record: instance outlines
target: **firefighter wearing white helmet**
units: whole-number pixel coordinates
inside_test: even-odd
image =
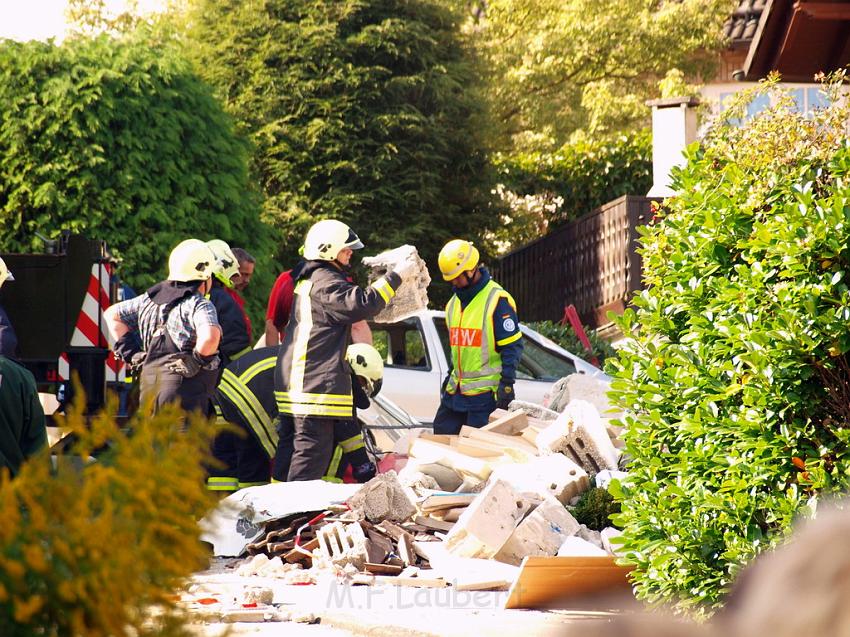
[[[16,333],[8,316],[2,305],[0,305],[0,355],[7,357],[14,357],[16,353],[18,341]],[[15,280],[2,258],[0,258],[0,288],[6,282]]]
[[[455,239],[447,243],[439,253],[438,264],[444,279],[452,284],[453,294],[446,306],[446,320],[449,331],[452,367],[444,380],[440,406],[434,418],[434,432],[440,434],[457,434],[463,425],[478,427],[487,424],[489,415],[497,408],[506,408],[514,397],[513,388],[516,376],[516,368],[523,350],[522,338],[515,302],[511,295],[492,279],[488,270],[480,264],[480,253],[469,240]]]
[[[209,298],[216,310],[222,333],[219,351],[224,366],[251,350],[250,335],[246,317],[233,296],[229,292],[233,287],[233,277],[238,275],[238,262],[227,243],[219,238],[206,242],[215,257],[213,272],[212,288],[209,293]]]
[[[345,350],[350,341],[352,324],[372,318],[390,302],[401,283],[403,272],[390,272],[363,289],[353,283],[348,274],[354,250],[364,247],[359,238],[344,222],[325,219],[314,224],[307,233],[304,244],[304,264],[297,270],[291,314],[283,336],[277,365],[276,398],[278,407],[280,440],[273,475],[276,480],[310,480],[322,478],[334,451],[334,431],[337,424],[351,418],[354,406],[350,368],[345,361]]]
[[[177,245],[170,253],[168,278],[154,285],[141,295],[110,307],[104,314],[110,334],[115,341],[114,351],[117,357],[136,367],[142,367],[140,376],[142,400],[152,399],[156,410],[166,403],[179,402],[186,411],[198,410],[208,413],[218,374],[218,348],[221,337],[221,330],[215,308],[205,296],[210,290],[215,258],[211,250],[202,240],[188,239]]]

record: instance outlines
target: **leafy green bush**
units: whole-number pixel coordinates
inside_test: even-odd
[[[570,352],[588,359],[592,353],[599,359],[600,366],[604,366],[605,360],[615,355],[616,352],[610,343],[599,335],[596,330],[585,327],[585,331],[591,346],[592,352],[587,351],[570,325],[565,325],[552,321],[538,321],[534,322],[525,322],[525,324]]]
[[[277,0],[237,3],[226,0],[191,0],[186,52],[196,57],[198,71],[216,87],[229,110],[254,142],[253,168],[265,194],[265,217],[284,233],[278,256],[291,265],[308,226],[319,218],[334,217],[351,224],[371,252],[407,243],[416,245],[423,257],[432,264],[444,242],[456,236],[478,238],[493,221],[486,206],[490,198],[486,155],[482,146],[481,101],[476,97],[477,73],[458,32],[461,15],[442,0]]]
[[[850,145],[845,135],[848,107],[839,103],[808,117],[795,112],[789,99],[777,94],[777,104],[739,127],[720,121],[702,142],[689,148],[687,166],[675,173],[676,198],[668,199],[656,222],[642,232],[644,278],[647,288],[634,299],[636,311],[627,311],[619,324],[631,339],[608,366],[615,373],[614,394],[631,415],[625,418],[627,451],[633,458],[630,477],[616,494],[624,510],[615,520],[624,528],[627,559],[637,567],[634,578],[638,597],[705,614],[717,604],[742,566],[786,537],[794,516],[811,514],[820,496],[844,490],[850,470],[850,329],[850,204]],[[728,118],[740,117],[752,94],[743,95]],[[772,81],[757,90],[774,92]]]
[[[607,527],[612,526],[611,515],[620,512],[620,504],[615,501],[613,496],[604,488],[596,487],[584,492],[571,512],[577,521],[590,529],[600,531]]]
[[[4,230],[0,248],[5,251],[41,251],[44,247],[35,232],[54,238],[62,228],[107,241],[111,250],[123,260],[122,277],[139,290],[164,276],[168,253],[180,241],[192,235],[202,239],[220,238],[247,248],[261,259],[257,269],[259,281],[274,274],[265,266],[274,246],[267,227],[259,221],[259,203],[248,182],[248,148],[235,134],[233,124],[206,86],[171,45],[157,44],[142,34],[122,38],[70,39],[59,45],[37,42],[19,43],[7,40],[0,43],[0,221]]]
[[[206,564],[197,521],[215,502],[205,487],[205,473],[201,462],[210,459],[209,448],[214,429],[202,417],[193,418],[185,433],[179,425],[184,414],[174,405],[152,416],[149,403],[131,420],[132,436],[121,432],[115,422],[115,401],[89,423],[81,413],[86,401],[79,390],[76,406],[64,423],[79,439],[72,452],[84,459],[108,442],[108,451],[80,469],[60,460],[54,472],[45,451],[27,461],[13,481],[6,471],[0,473],[0,632],[5,637],[65,636],[70,637],[187,637],[186,618],[174,602],[174,592],[192,572]]]
[[[499,180],[511,191],[520,195],[549,193],[564,200],[554,213],[548,215],[549,228],[556,227],[592,211],[601,205],[626,194],[643,194],[651,188],[651,136],[648,129],[632,134],[596,139],[586,139],[566,144],[553,153],[535,152],[497,157],[495,161]]]

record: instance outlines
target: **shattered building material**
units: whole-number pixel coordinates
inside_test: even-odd
[[[316,551],[321,557],[338,566],[352,565],[359,570],[363,568],[365,564],[369,559],[369,553],[367,547],[367,539],[359,523],[343,524],[339,522],[333,522],[318,529],[317,536],[319,547]]]
[[[571,499],[578,496],[589,488],[589,479],[585,470],[565,455],[558,454],[533,458],[529,463],[508,463],[498,466],[491,476],[491,480],[499,479],[507,482],[517,491],[523,494],[535,494],[539,497],[552,496],[565,505],[570,503]]]
[[[451,492],[456,491],[463,481],[462,476],[455,470],[436,463],[420,463],[412,460],[408,465],[411,469],[425,474],[433,478],[438,483],[440,491]]]
[[[447,445],[426,440],[421,437],[412,440],[408,455],[422,462],[439,464],[445,466],[465,475],[469,475],[481,480],[487,480],[493,468],[489,463],[478,458],[469,457]]]
[[[539,450],[532,444],[518,436],[507,435],[464,425],[461,429],[460,434],[460,438],[468,438],[490,444],[501,450],[513,449],[531,456],[536,456]]]
[[[572,400],[580,399],[589,402],[595,406],[599,414],[607,417],[619,411],[612,406],[607,396],[609,384],[605,381],[584,373],[574,373],[558,380],[552,387],[549,393],[549,409],[560,414]]]
[[[404,521],[415,515],[416,509],[408,490],[402,486],[394,470],[378,475],[367,483],[349,499],[348,504],[352,511],[360,517],[375,523],[385,520]]]
[[[600,532],[600,534],[604,550],[611,554],[618,555],[620,554],[620,545],[616,541],[612,543],[612,539],[617,538],[622,535],[622,531],[613,527],[607,527]]]
[[[564,557],[568,556],[575,557],[610,556],[607,552],[595,545],[577,536],[571,536],[566,539],[558,550],[557,557]]]
[[[509,404],[508,411],[510,412],[520,410],[525,411],[528,417],[544,421],[548,421],[553,420],[557,417],[559,412],[553,410],[542,405],[519,400],[514,400]]]
[[[528,425],[528,420],[526,412],[522,410],[508,412],[500,417],[490,421],[488,424],[481,428],[482,431],[487,431],[495,433],[510,435],[520,434]]]
[[[591,475],[606,469],[617,470],[619,453],[611,442],[595,408],[591,403],[581,400],[572,400],[552,424],[538,434],[536,443],[542,453],[561,453],[568,456],[580,465]]]
[[[525,556],[554,556],[567,538],[574,535],[580,525],[561,503],[553,497],[547,495],[541,504],[520,522],[494,559],[510,564],[519,565]]]
[[[519,520],[525,515],[530,505],[529,501],[510,486],[507,482],[500,480],[493,480],[459,517],[458,521],[446,537],[446,547],[452,554],[463,557],[493,558],[510,536]]]
[[[414,315],[428,306],[427,288],[431,280],[425,261],[421,259],[415,246],[404,245],[397,248],[383,252],[373,257],[366,257],[362,259],[362,263],[371,269],[369,276],[370,283],[385,275],[388,271],[397,269],[398,265],[406,261],[412,261],[415,265],[404,278],[391,303],[384,308],[374,319],[378,323],[393,323]]]

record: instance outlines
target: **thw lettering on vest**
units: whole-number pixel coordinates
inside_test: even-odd
[[[450,345],[454,347],[480,347],[482,338],[482,329],[453,327],[450,331]]]

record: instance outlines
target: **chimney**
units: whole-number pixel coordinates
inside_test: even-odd
[[[653,197],[667,197],[675,194],[670,186],[671,182],[670,172],[673,167],[683,165],[685,161],[683,153],[687,145],[696,140],[697,128],[696,106],[700,103],[697,97],[677,97],[653,100],[646,103],[652,108],[653,166],[653,184],[646,196]]]

